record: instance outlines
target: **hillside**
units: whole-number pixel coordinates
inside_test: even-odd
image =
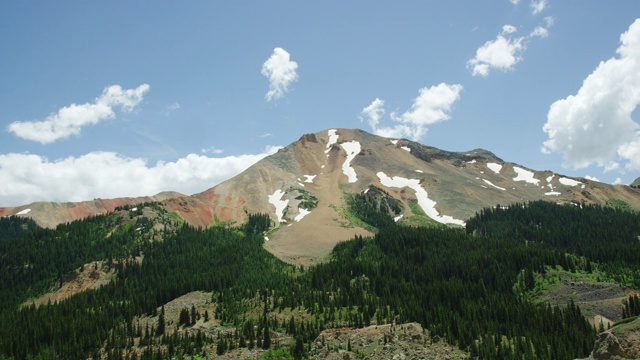
[[[588,356],[596,340],[596,331],[589,318],[616,310],[614,302],[602,308],[596,298],[618,299],[617,311],[625,319],[640,314],[640,300],[635,296],[621,303],[622,291],[636,293],[640,285],[638,276],[640,224],[637,213],[610,207],[561,205],[542,201],[483,209],[466,221],[466,227],[412,227],[399,225],[390,214],[401,211],[401,203],[382,190],[374,188],[345,200],[352,221],[370,229],[375,236],[354,238],[337,244],[325,262],[309,267],[293,266],[280,261],[264,249],[264,234],[275,226],[269,216],[251,214],[242,226],[226,224],[200,229],[181,223],[158,203],[151,203],[46,229],[23,217],[0,218],[0,294],[0,358],[48,358],[137,359],[208,358],[385,358],[392,357],[520,359],[571,359]],[[561,285],[545,293],[545,282]],[[544,299],[531,299],[539,288]]]
[[[306,264],[316,263],[325,258],[336,243],[358,235],[371,235],[370,231],[355,223],[345,211],[345,197],[367,191],[372,185],[400,201],[400,212],[394,216],[398,222],[411,224],[438,223],[462,227],[466,220],[484,207],[525,201],[544,200],[560,203],[614,205],[640,209],[640,192],[628,186],[605,184],[581,178],[577,179],[546,171],[537,171],[518,164],[507,162],[488,151],[479,149],[462,152],[449,152],[407,140],[383,138],[360,130],[344,129],[329,129],[313,134],[306,134],[297,141],[255,164],[240,174],[206,191],[190,196],[168,191],[151,197],[88,201],[77,203],[37,203],[11,208],[0,208],[0,216],[14,215],[32,217],[40,226],[49,227],[93,215],[106,213],[120,206],[134,206],[141,202],[160,201],[166,210],[194,226],[205,227],[221,223],[244,223],[249,213],[267,213],[277,226],[268,234],[266,248],[289,263]]]

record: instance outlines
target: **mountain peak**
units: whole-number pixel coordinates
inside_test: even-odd
[[[640,209],[640,192],[626,186],[613,186],[585,179],[576,179],[546,171],[538,171],[505,161],[485,149],[456,152],[446,151],[405,139],[385,138],[357,129],[334,128],[303,135],[296,141],[258,162],[240,174],[201,193],[190,196],[174,193],[163,193],[151,198],[103,200],[65,205],[49,205],[47,211],[26,207],[0,209],[0,215],[30,216],[46,226],[112,210],[118,204],[134,204],[138,201],[160,201],[167,210],[174,213],[190,224],[203,227],[222,222],[244,223],[250,213],[264,213],[270,216],[276,227],[266,235],[266,247],[285,261],[306,264],[322,260],[338,241],[346,240],[356,235],[371,235],[370,229],[352,220],[347,209],[347,200],[355,194],[363,194],[374,188],[380,189],[374,200],[395,203],[393,216],[397,221],[408,224],[440,223],[455,226],[464,226],[466,220],[484,207],[537,200],[576,204],[589,203],[604,205],[612,201],[622,202],[635,209]]]

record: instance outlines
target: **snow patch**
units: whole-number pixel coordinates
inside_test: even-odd
[[[401,149],[406,150],[404,151],[410,152],[411,150],[409,147],[405,146],[401,146]]]
[[[303,181],[306,183],[313,183],[313,181],[317,175],[303,175],[306,179]]]
[[[284,210],[285,210],[288,204],[289,200],[281,200],[282,196],[286,193],[278,188],[272,195],[268,196],[268,200],[276,209],[275,214],[279,222],[287,222],[282,219]]]
[[[269,241],[269,238],[266,236],[264,236],[264,240],[267,241]]]
[[[551,182],[555,175],[555,174],[552,175],[546,178],[546,180],[549,184]]]
[[[364,194],[367,194],[370,189],[371,188],[368,188],[364,190]]]
[[[424,188],[421,187],[419,179],[408,179],[396,176],[390,178],[383,172],[378,172],[377,175],[380,180],[381,184],[387,187],[395,187],[399,188],[408,187],[415,191],[418,203],[425,213],[431,218],[443,224],[454,224],[462,226],[466,225],[464,221],[456,219],[447,215],[440,215],[435,208],[436,202],[428,198],[428,194]]]
[[[506,189],[495,185],[488,180],[484,179],[483,180],[484,182],[488,184],[497,189],[501,190],[506,191]]]
[[[339,136],[336,129],[329,129],[328,132],[329,139],[327,144],[326,147],[325,153],[328,153],[333,145],[336,144],[339,137]]]
[[[472,164],[476,163],[476,159],[474,159],[472,160],[467,162],[467,163]],[[467,155],[469,155],[468,153]]]
[[[23,215],[28,214],[31,210],[32,209],[29,208],[25,209],[15,214],[16,215]]]
[[[403,215],[404,214],[400,214],[399,216],[394,217],[394,222],[398,222],[401,218],[402,220]]]
[[[354,168],[350,166],[350,163],[361,150],[361,144],[357,141],[353,141],[347,142],[341,144],[341,145],[347,153],[347,158],[343,164],[342,168],[343,172],[348,178],[348,183],[353,183],[357,181],[357,175]]]
[[[551,192],[547,192],[543,194],[548,196],[552,195],[557,196],[562,194],[560,192],[552,191]]]
[[[390,140],[390,142],[394,145],[395,145],[399,142],[398,141],[397,139],[393,140]]]
[[[415,170],[415,172],[421,173],[425,173],[421,170]]]
[[[525,169],[518,167],[514,166],[513,169],[517,174],[518,175],[512,179],[515,181],[525,181],[525,182],[537,185],[538,184],[540,180],[535,178],[534,177],[534,173]]]
[[[295,216],[294,221],[298,222],[302,220],[306,215],[310,214],[311,211],[307,209],[301,208],[299,210],[299,214]]]
[[[502,167],[502,165],[501,164],[493,163],[487,163],[487,167],[493,171],[494,173],[498,174],[500,171]]]
[[[139,209],[136,207],[132,208],[131,207],[130,211],[136,211]]]
[[[325,168],[325,165],[322,165],[321,168]]]
[[[303,187],[304,187],[304,184],[300,182],[298,182],[299,185]]]
[[[582,184],[582,183],[576,180],[568,178],[562,177],[560,179],[559,177],[559,182],[564,185],[569,186],[574,186]]]

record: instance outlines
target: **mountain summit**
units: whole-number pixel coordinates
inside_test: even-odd
[[[243,223],[251,213],[268,213],[275,224],[275,229],[265,236],[266,247],[285,261],[304,264],[317,262],[327,255],[336,243],[354,236],[371,234],[371,228],[352,219],[346,209],[350,197],[360,194],[394,217],[396,221],[411,224],[431,222],[464,227],[466,219],[485,207],[537,200],[545,200],[560,203],[614,205],[640,209],[640,192],[628,186],[605,184],[581,178],[571,178],[548,171],[536,171],[501,159],[489,151],[479,149],[463,152],[448,152],[404,139],[385,138],[355,129],[328,129],[317,133],[304,135],[297,141],[260,161],[236,176],[204,192],[190,196],[174,193],[162,193],[153,197],[104,200],[61,204],[39,203],[13,208],[0,208],[0,215],[30,216],[43,226],[51,226],[90,215],[112,211],[116,206],[131,205],[145,201],[160,201],[167,211],[174,212],[190,224],[203,227],[222,222]]]

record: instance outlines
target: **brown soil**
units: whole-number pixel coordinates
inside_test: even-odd
[[[349,240],[357,235],[364,236],[372,235],[369,231],[356,227],[350,227],[341,217],[340,210],[345,206],[342,192],[337,184],[345,182],[346,178],[342,172],[341,167],[346,157],[343,151],[334,151],[329,151],[329,158],[327,158],[325,168],[318,169],[318,174],[312,183],[305,184],[305,189],[313,193],[318,199],[318,207],[298,223],[283,223],[279,229],[271,236],[269,241],[265,243],[265,248],[283,261],[293,264],[306,266],[324,261],[338,242]]]
[[[62,285],[48,293],[36,299],[27,301],[22,305],[29,305],[34,304],[37,306],[50,302],[55,303],[87,290],[96,289],[110,282],[115,273],[115,265],[110,265],[105,261],[96,261],[84,265],[79,269],[72,273],[67,275],[63,278]]]

